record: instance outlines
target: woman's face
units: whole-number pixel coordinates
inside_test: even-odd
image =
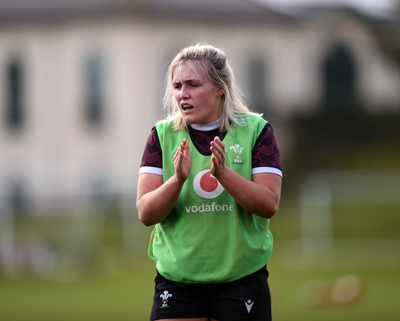
[[[202,70],[197,64],[187,62],[176,68],[173,77],[174,96],[184,119],[187,124],[207,124],[216,120],[220,117],[221,99],[223,92],[222,88],[215,87]]]

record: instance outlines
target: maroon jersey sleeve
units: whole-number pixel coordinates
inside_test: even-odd
[[[282,170],[281,165],[280,153],[278,147],[277,143],[274,136],[273,130],[270,124],[267,124],[261,133],[257,140],[252,152],[252,168],[261,167],[272,167],[277,169]]]
[[[141,165],[141,167],[145,166],[152,167],[162,168],[162,152],[159,141],[158,135],[155,127],[153,127],[147,141],[142,158]]]

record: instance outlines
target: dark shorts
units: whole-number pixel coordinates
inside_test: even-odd
[[[271,321],[271,300],[269,288],[267,280],[268,276],[268,270],[264,268],[244,278],[232,282],[219,284],[197,284],[176,282],[167,279],[158,273],[155,279],[155,292],[151,314],[151,321],[162,319],[185,318],[213,318],[219,321]]]

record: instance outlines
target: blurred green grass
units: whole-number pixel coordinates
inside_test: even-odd
[[[308,266],[302,266],[297,246],[300,237],[299,210],[296,198],[286,197],[279,212],[272,220],[271,225],[275,240],[275,251],[269,266],[274,320],[283,321],[297,320],[302,321],[333,320],[370,321],[380,320],[397,321],[400,316],[400,307],[397,302],[400,285],[400,261],[398,232],[400,225],[399,206],[394,205],[376,206],[337,206],[333,208],[333,220],[335,235],[340,245],[331,252],[321,254],[320,260]],[[0,274],[0,321],[52,320],[63,321],[148,320],[153,292],[154,264],[147,256],[147,246],[150,229],[143,226],[135,219],[132,229],[135,243],[127,255],[124,247],[120,216],[113,214],[105,218],[94,247],[86,247],[82,243],[82,251],[75,249],[66,256],[62,255],[71,222],[65,216],[19,217],[16,221],[16,234],[19,240],[39,239],[49,246],[55,254],[56,265],[52,274],[39,276],[34,270],[25,268],[10,274],[3,270]],[[303,289],[313,280],[330,286],[343,277],[355,274],[362,284],[361,294],[355,302],[343,305],[331,304],[309,306],[302,304],[311,294]],[[359,241],[358,245],[345,241],[350,237]],[[381,244],[373,240],[385,240]]]

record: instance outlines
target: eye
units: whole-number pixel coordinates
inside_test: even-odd
[[[180,83],[174,83],[173,86],[174,89],[180,89],[182,87]]]
[[[190,87],[194,87],[193,88],[201,86],[200,85],[200,83],[196,82],[191,82],[190,85]]]

